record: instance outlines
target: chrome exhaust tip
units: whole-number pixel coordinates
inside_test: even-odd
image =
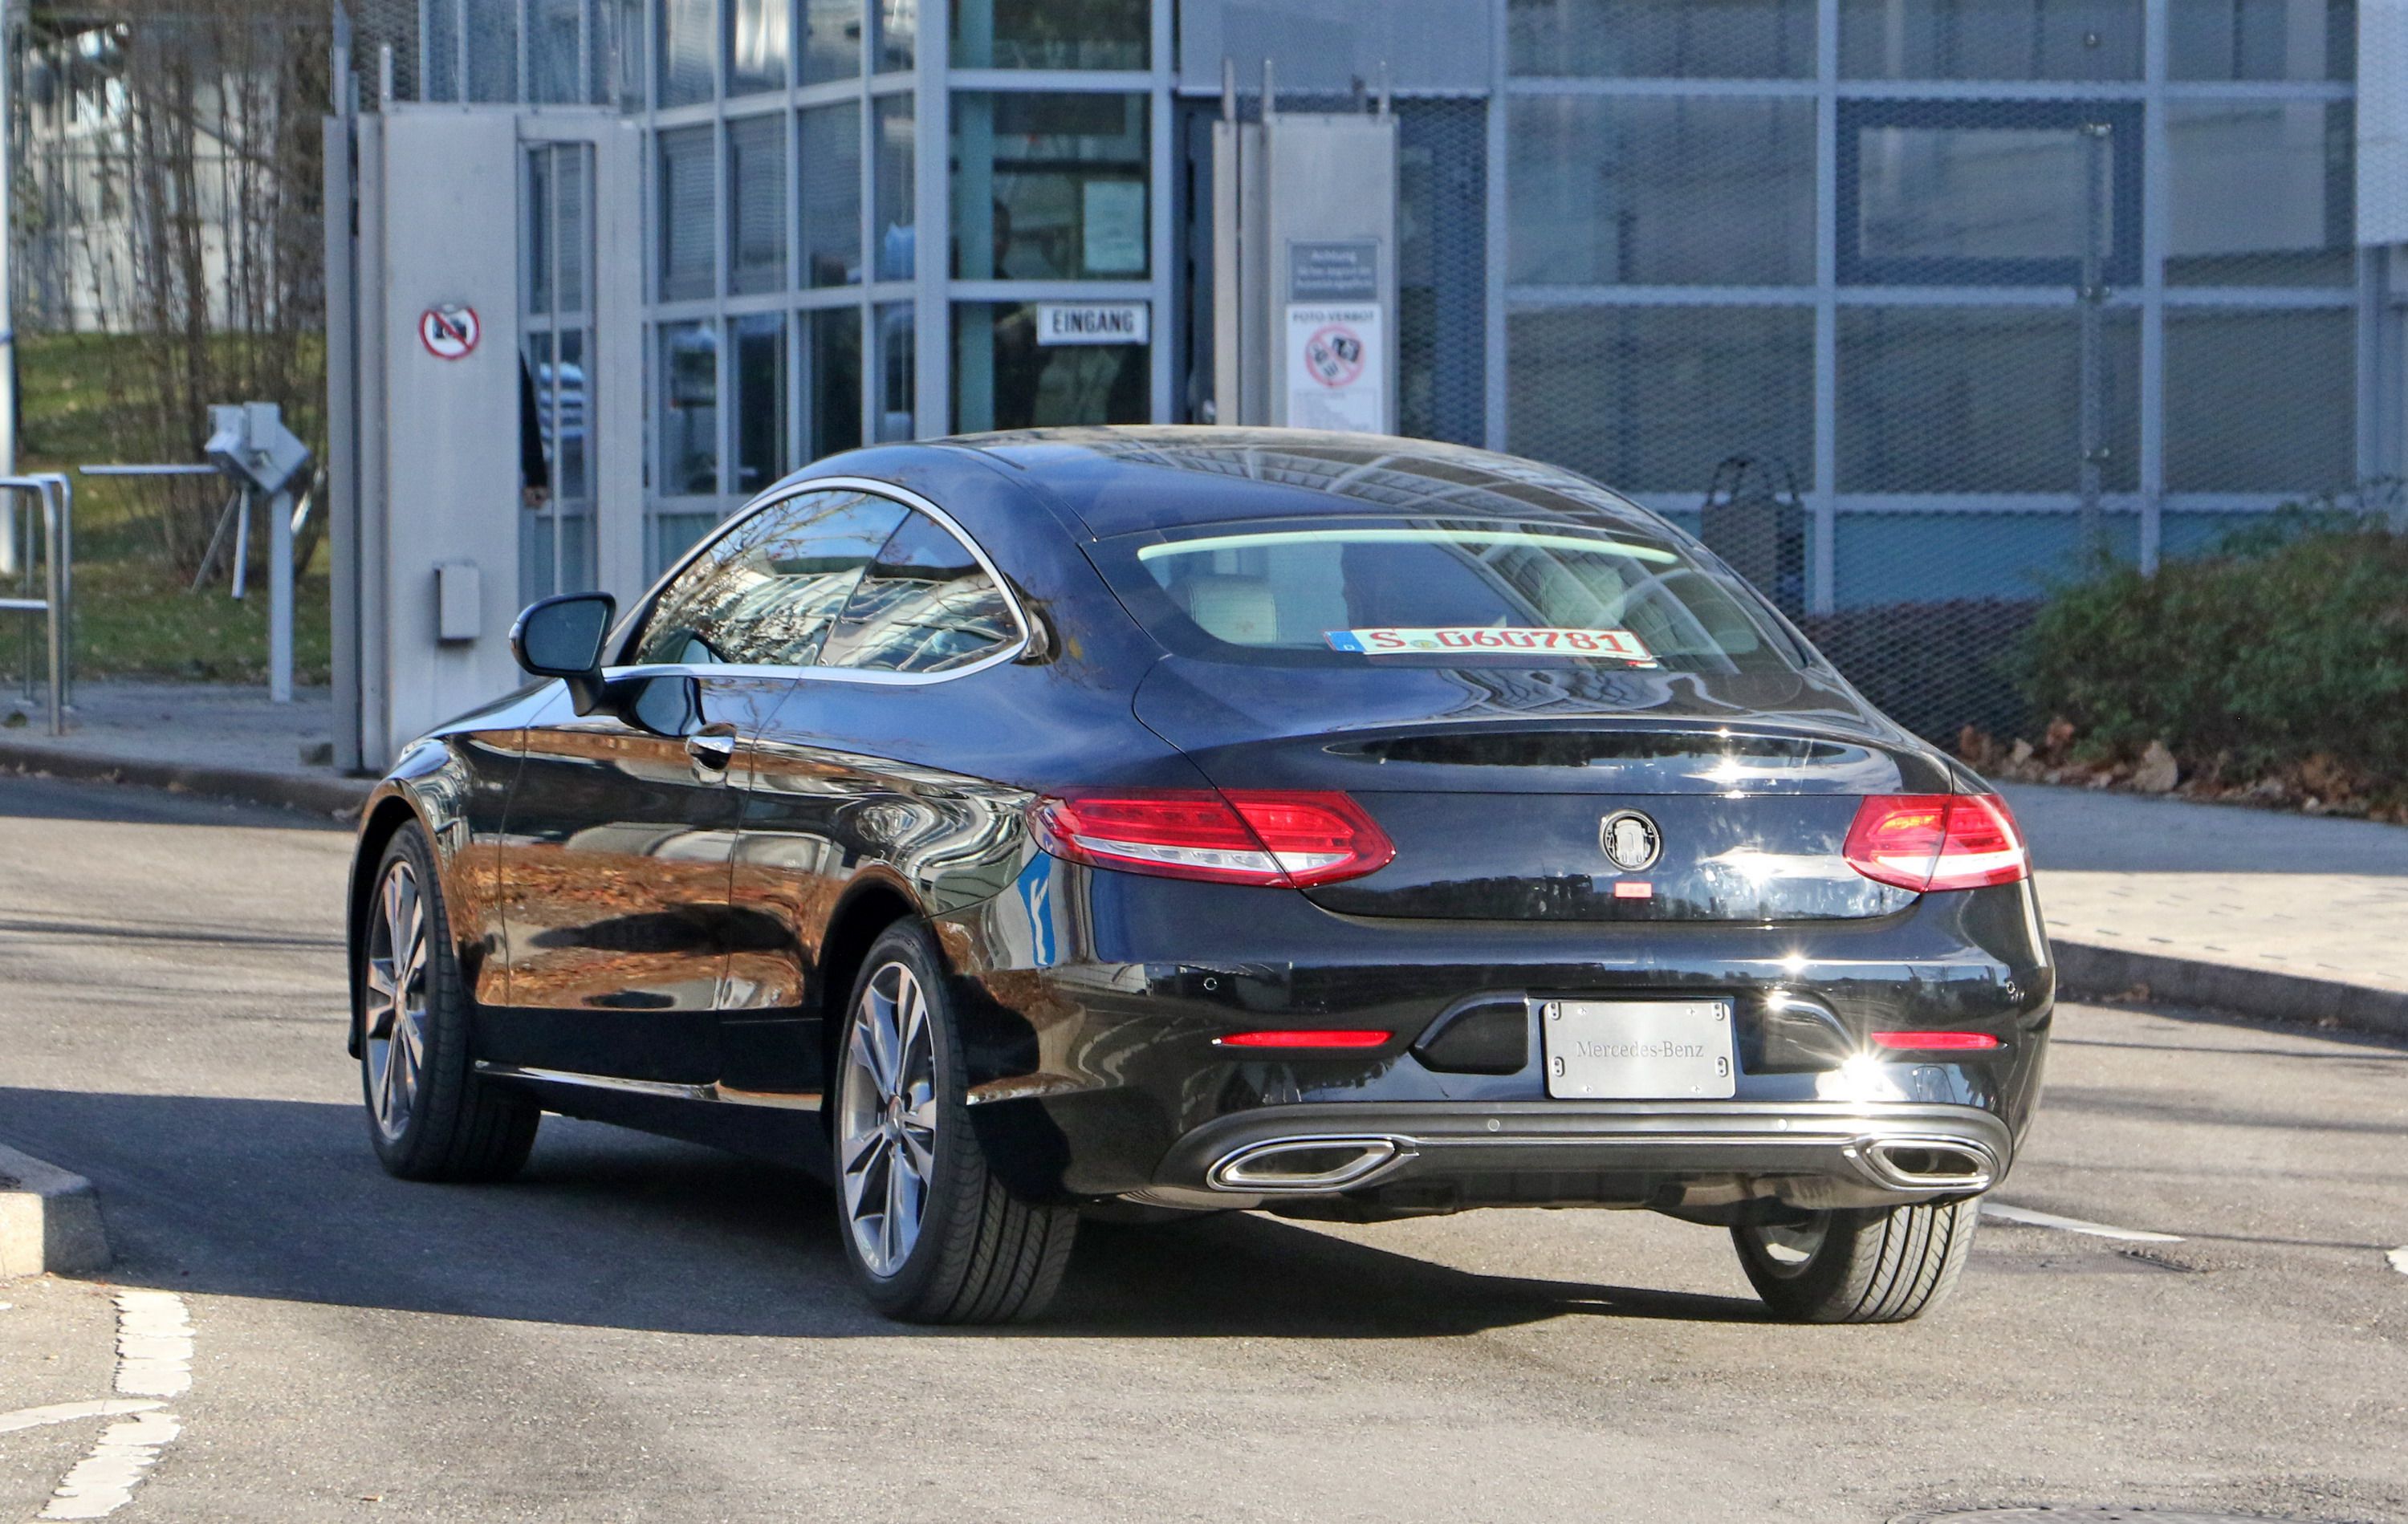
[[[1928,1138],[1885,1138],[1866,1141],[1855,1150],[1870,1173],[1884,1184],[1897,1188],[1920,1190],[1977,1191],[1986,1189],[1998,1176],[1997,1161],[1985,1149],[1959,1140]]]
[[[1221,1158],[1207,1173],[1207,1181],[1214,1189],[1250,1193],[1325,1193],[1356,1185],[1412,1155],[1412,1148],[1390,1137],[1284,1139],[1247,1146]]]

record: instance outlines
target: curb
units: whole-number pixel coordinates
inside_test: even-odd
[[[265,771],[199,765],[60,750],[0,742],[0,766],[74,779],[125,783],[242,800],[350,819],[355,818],[372,791],[373,780],[337,777],[296,776]]]
[[[2115,998],[2144,985],[2152,1002],[2202,1006],[2258,1018],[2327,1025],[2394,1037],[2408,1037],[2408,993],[2202,961],[2136,952],[2051,939],[2057,957],[2059,993],[2077,998]]]
[[[0,1278],[37,1275],[87,1273],[106,1269],[111,1259],[95,1192],[88,1179],[0,1145]]]

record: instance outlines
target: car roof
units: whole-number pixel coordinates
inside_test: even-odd
[[[1157,529],[1267,518],[1444,514],[1447,518],[1569,521],[1660,532],[1667,527],[1656,516],[1593,481],[1559,467],[1493,452],[1433,441],[1313,431],[1200,426],[1123,426],[1040,429],[957,436],[941,444],[980,452],[1045,489],[1097,538]]]

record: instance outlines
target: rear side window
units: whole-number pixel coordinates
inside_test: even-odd
[[[911,511],[861,577],[820,655],[822,666],[905,673],[941,673],[971,664],[1016,643],[1022,634],[1005,593],[961,539],[931,518]]]
[[[1793,671],[1803,658],[1744,587],[1710,569],[1675,543],[1637,531],[1573,525],[1426,520],[1266,522],[1116,537],[1095,548],[1100,568],[1133,612],[1168,648],[1188,655],[1271,665],[1360,666],[1564,665],[1701,672]]]
[[[810,665],[866,569],[910,510],[889,500],[853,491],[805,492],[766,506],[736,523],[671,581],[627,653],[632,663]]]

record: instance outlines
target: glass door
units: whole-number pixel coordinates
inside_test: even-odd
[[[563,141],[524,144],[522,205],[524,226],[523,305],[520,601],[595,588],[595,477],[590,424],[595,394],[594,148],[589,142]]]

